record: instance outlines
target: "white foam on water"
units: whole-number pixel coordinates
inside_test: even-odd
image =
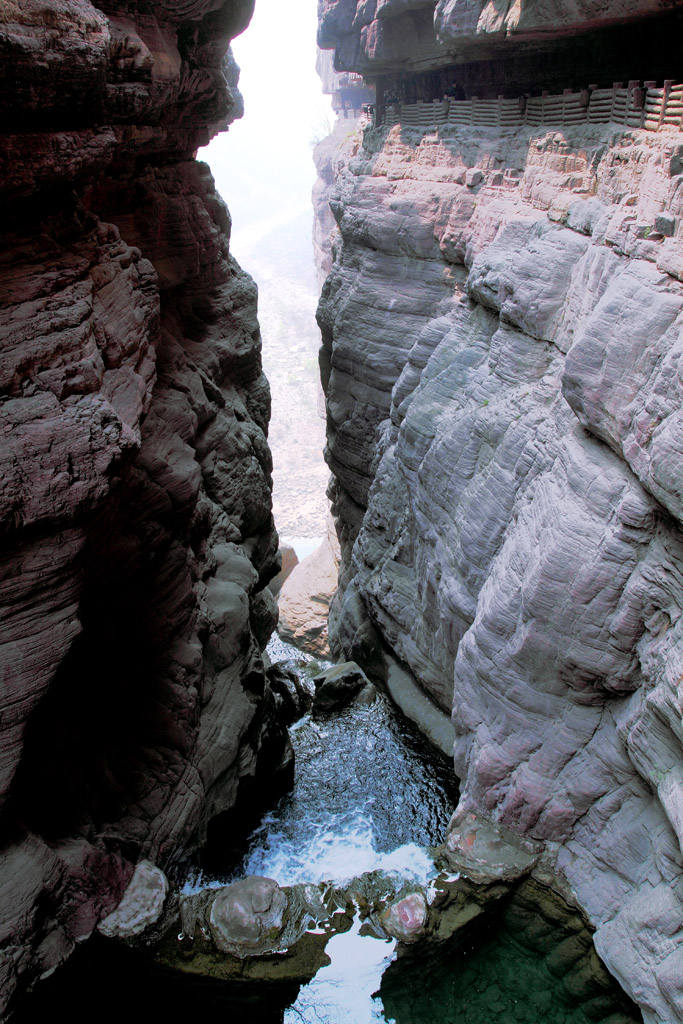
[[[314,823],[306,836],[289,837],[277,829],[277,821],[273,815],[266,816],[259,831],[263,833],[263,838],[258,844],[248,856],[243,865],[244,874],[264,875],[276,879],[280,885],[315,883],[329,880],[344,883],[361,874],[376,870],[410,879],[425,885],[437,873],[433,861],[425,850],[413,843],[405,844],[390,852],[381,852],[376,849],[372,830],[362,808],[339,815],[331,815],[323,822]]]
[[[362,923],[357,914],[352,927],[347,933],[333,936],[324,949],[331,960],[330,964],[319,969],[311,982],[301,988],[295,1002],[285,1011],[284,1024],[368,1024],[386,1021],[381,998],[372,996],[380,986],[382,975],[396,955],[396,940],[387,941],[359,934]]]
[[[202,871],[199,870],[190,874],[179,891],[181,895],[193,895],[208,889],[215,889],[220,888],[226,884],[224,881],[216,879],[206,879]]]

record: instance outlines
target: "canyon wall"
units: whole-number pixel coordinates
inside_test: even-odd
[[[249,22],[254,0],[162,0],[152,5],[134,0],[3,0],[0,4],[0,194],[3,238],[0,277],[0,458],[1,714],[0,1015],[20,988],[51,972],[116,904],[137,860],[146,856],[172,871],[221,815],[255,794],[263,745],[272,772],[286,756],[286,739],[272,724],[272,698],[265,682],[261,652],[277,616],[267,583],[277,571],[277,540],[270,511],[269,390],[261,368],[255,285],[238,267],[229,250],[230,218],[205,165],[194,161],[196,149],[243,111],[229,43]]]
[[[576,898],[596,927],[596,948],[650,1022],[683,1021],[683,890],[681,886],[683,711],[683,479],[681,467],[681,349],[683,334],[683,135],[678,128],[653,133],[610,124],[521,127],[396,126],[366,130],[363,145],[338,168],[330,202],[337,223],[333,263],[319,306],[328,421],[327,453],[344,564],[329,627],[336,651],[386,676],[399,669],[453,721],[461,814],[471,811],[545,844],[543,869]],[[323,0],[320,44],[336,47],[338,66],[371,74],[379,88],[429,100],[426,89],[456,76],[466,98],[497,81],[491,63],[510,74],[510,97],[528,85],[529,64],[516,60],[517,33],[524,34],[525,60],[538,44],[539,67],[569,38],[579,54],[582,35],[617,12],[654,38],[671,22],[646,20],[669,4],[496,5],[455,3]],[[603,36],[607,63],[629,60],[629,52]],[[584,86],[605,83],[586,57]],[[667,65],[667,77],[682,81],[681,69]],[[535,94],[556,83],[538,80]]]

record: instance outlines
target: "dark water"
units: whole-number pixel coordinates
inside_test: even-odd
[[[555,920],[548,920],[547,911],[533,886],[523,885],[499,913],[495,913],[458,948],[447,947],[424,961],[393,962],[383,976],[379,992],[384,1008],[384,1019],[400,1024],[593,1024],[639,1024],[643,1021],[638,1009],[603,968],[578,915],[565,912],[556,904],[551,912]]]
[[[254,837],[240,874],[266,874],[284,884],[349,879],[364,872],[379,869],[425,880],[435,869],[424,848],[440,844],[457,798],[457,785],[451,768],[442,758],[430,752],[384,697],[379,695],[371,705],[354,705],[317,721],[309,715],[291,730],[296,762],[294,789],[265,817]]]

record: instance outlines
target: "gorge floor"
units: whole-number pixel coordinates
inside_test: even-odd
[[[132,951],[97,936],[36,992],[17,1022],[27,1024],[59,1009],[74,1022],[120,1020],[123,1015],[133,1024],[161,1015],[176,1019],[199,1012],[210,1022],[257,1014],[259,1021],[316,1024],[362,1024],[373,1021],[400,1024],[536,1024],[635,1024],[641,1017],[614,983],[588,978],[576,970],[576,937],[585,927],[580,915],[535,904],[536,895],[522,888],[467,935],[466,943],[448,943],[435,954],[397,952],[397,941],[374,935],[362,905],[363,878],[390,879],[394,890],[407,883],[438,890],[437,869],[431,855],[445,832],[450,812],[457,801],[457,786],[449,763],[431,750],[382,693],[370,705],[354,703],[324,716],[305,715],[291,730],[297,761],[294,786],[264,818],[251,837],[245,857],[218,879],[193,878],[184,890],[218,886],[246,874],[273,876],[284,886],[333,880],[335,886],[346,886],[351,901],[337,911],[343,918],[324,949],[329,960],[306,985],[227,983],[168,973],[139,950]],[[269,649],[293,658],[299,653],[276,640]],[[299,659],[301,673],[317,670]]]

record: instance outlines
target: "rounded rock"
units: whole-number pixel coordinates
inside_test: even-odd
[[[102,920],[97,927],[100,933],[110,938],[128,939],[139,935],[158,920],[161,915],[168,890],[168,882],[163,872],[150,861],[144,860],[137,864],[129,884],[115,910]]]
[[[405,897],[388,907],[379,918],[384,929],[388,934],[402,942],[411,943],[416,941],[424,936],[428,912],[425,896],[420,892],[415,892]]]
[[[237,956],[245,956],[274,948],[283,928],[288,901],[286,896],[275,880],[260,876],[249,876],[221,889],[218,893],[211,907],[209,925],[213,941],[219,949]]]

